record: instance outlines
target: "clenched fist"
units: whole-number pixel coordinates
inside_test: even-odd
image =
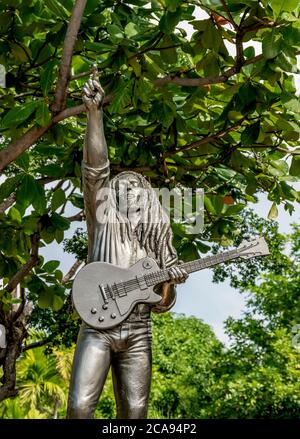
[[[102,106],[105,94],[104,91],[101,86],[99,81],[94,79],[89,79],[86,83],[83,89],[82,96],[83,101],[88,111],[97,109],[101,106]]]

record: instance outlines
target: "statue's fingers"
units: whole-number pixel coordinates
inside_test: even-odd
[[[83,89],[83,94],[87,95],[85,96],[89,96],[91,97],[93,95],[89,87],[85,85]]]
[[[100,81],[94,80],[93,79],[93,84],[94,88],[98,90],[99,92],[104,93],[104,91],[100,83],[98,82]]]
[[[182,278],[181,276],[182,282],[185,282],[187,279],[189,275],[188,274],[185,270],[181,270]]]
[[[90,86],[91,91],[94,91],[95,89],[93,82],[92,78],[91,80],[90,78],[88,81],[89,88]]]
[[[176,275],[176,273],[174,273],[173,267],[171,267],[168,272],[169,272],[170,277],[173,281],[175,279]]]
[[[189,276],[188,272],[184,269],[181,269],[184,279],[185,281]]]
[[[96,104],[99,104],[101,102],[102,98],[100,94],[98,93],[94,96],[93,100],[94,100]]]
[[[93,89],[93,85],[91,88],[90,84],[90,80],[89,80],[84,84],[84,88],[89,89],[87,90],[92,91]]]
[[[83,102],[87,107],[90,103],[90,99],[84,95],[82,97]]]
[[[180,267],[174,267],[174,271],[176,272],[177,277],[179,277],[180,278],[182,274],[180,269],[178,268]]]

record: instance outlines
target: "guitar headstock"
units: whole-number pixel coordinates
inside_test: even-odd
[[[249,259],[258,256],[266,256],[270,254],[269,249],[267,243],[263,237],[262,237],[249,241],[243,241],[237,249],[239,256],[240,257],[244,259]]]

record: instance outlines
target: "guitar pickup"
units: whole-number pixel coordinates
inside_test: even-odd
[[[118,282],[120,283],[115,283],[114,285],[116,289],[117,293],[118,296],[121,297],[126,296],[127,294],[126,290],[124,286],[123,282]]]
[[[103,299],[105,303],[108,303],[108,299],[107,295],[105,291],[105,289],[103,285],[99,285],[100,291],[102,295]]]
[[[148,285],[147,284],[144,276],[142,277],[140,277],[136,276],[136,280],[139,286],[140,290],[143,290],[148,289]]]

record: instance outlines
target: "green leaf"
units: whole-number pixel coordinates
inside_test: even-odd
[[[63,294],[64,290],[62,286],[56,285],[52,285],[54,286],[45,286],[43,290],[40,294],[38,300],[38,304],[40,308],[44,309],[48,308],[52,308],[55,311],[57,311],[62,308],[62,307],[64,303],[64,298]]]
[[[51,209],[54,211],[58,209],[58,207],[59,207],[65,203],[66,199],[65,193],[63,189],[59,188],[58,189],[54,191],[51,202]]]
[[[162,110],[160,114],[161,118],[161,121],[164,127],[168,128],[172,123],[174,119],[175,115],[173,110],[167,103],[162,105]]]
[[[59,229],[55,230],[55,232],[54,237],[57,243],[59,243],[63,241],[64,237],[64,231],[62,230],[57,230]]]
[[[44,3],[47,8],[52,12],[55,17],[60,17],[60,18],[65,20],[69,18],[70,13],[68,11],[63,5],[61,2],[59,3],[55,0],[44,0]]]
[[[33,198],[34,187],[35,181],[33,177],[31,175],[25,174],[23,177],[22,182],[17,192],[17,201],[24,205],[25,207],[29,206]]]
[[[30,157],[29,153],[25,152],[18,156],[17,158],[14,162],[14,163],[25,171],[27,171],[29,167],[30,161]]]
[[[216,52],[218,52],[219,48],[222,43],[222,39],[221,35],[217,29],[214,25],[211,19],[207,19],[209,20],[206,20],[206,26],[201,38],[202,43],[203,47],[208,49],[212,49]]]
[[[70,222],[66,219],[60,215],[56,213],[53,213],[51,216],[52,223],[55,228],[55,229],[62,230],[62,231],[67,230],[70,226]]]
[[[262,50],[263,54],[266,59],[270,59],[274,58],[280,53],[281,49],[281,45],[282,41],[281,36],[277,35],[276,36],[276,31],[273,29],[265,35],[262,41]]]
[[[63,298],[57,295],[54,295],[52,305],[53,310],[55,311],[59,311],[62,307],[64,303],[64,302]]]
[[[204,198],[204,204],[206,209],[211,213],[216,216],[221,214],[224,204],[223,197],[218,195],[205,195]]]
[[[273,202],[268,214],[268,219],[276,219],[278,216],[278,210],[277,206],[275,202]]]
[[[133,22],[129,22],[125,27],[124,31],[126,36],[129,38],[134,37],[135,35],[139,34],[139,30],[138,26],[134,23]]]
[[[175,12],[178,7],[180,6],[181,2],[181,0],[165,0],[165,4],[168,10],[174,12]]]
[[[109,32],[111,41],[116,44],[119,44],[120,41],[123,40],[124,36],[121,28],[118,26],[114,24],[109,24],[107,27],[107,31]]]
[[[29,102],[24,104],[20,106],[16,106],[13,108],[3,117],[2,122],[2,127],[5,128],[9,128],[17,126],[26,120],[31,114],[35,112],[37,105],[37,101],[32,101],[34,102]]]
[[[249,59],[249,58],[253,58],[255,55],[255,50],[253,46],[251,46],[247,47],[244,51],[244,56]]]
[[[295,24],[291,24],[288,26],[283,28],[282,31],[283,39],[285,44],[291,47],[292,46],[298,47],[300,39],[300,25],[299,21]]]
[[[103,43],[90,41],[85,41],[84,44],[85,48],[92,51],[97,52],[107,52],[115,50],[114,46],[113,46],[110,44]]]
[[[288,165],[286,161],[282,160],[272,160],[271,162],[270,160],[270,165],[268,169],[270,174],[276,176],[286,176],[288,173]]]
[[[18,61],[21,63],[28,61],[28,60],[27,52],[29,56],[29,48],[27,47],[21,46],[20,44],[12,43],[10,43],[11,54],[14,60]]]
[[[228,206],[224,214],[226,216],[236,215],[242,211],[246,206],[246,204],[240,203],[236,203],[238,204],[230,205]]]
[[[38,125],[43,126],[47,125],[50,122],[51,118],[51,114],[49,110],[48,106],[45,101],[40,101],[37,106],[36,115],[36,121]]]
[[[39,296],[38,301],[38,305],[41,309],[45,309],[50,307],[52,303],[53,299],[52,292],[53,291],[45,289]]]
[[[55,271],[58,267],[60,265],[60,261],[54,260],[50,261],[47,262],[47,263],[43,265],[42,269],[48,273],[51,273]]]
[[[45,192],[43,186],[30,175],[26,174],[23,178],[21,185],[17,192],[17,199],[20,203],[22,205],[26,207],[32,204],[35,209],[40,213],[43,213],[46,207],[46,203]]]
[[[69,198],[69,201],[76,207],[82,209],[84,208],[84,200],[82,195],[77,193],[73,193]]]
[[[41,74],[40,84],[44,96],[48,96],[48,93],[52,86],[56,75],[56,70],[57,62],[56,60],[52,60],[48,62],[46,66],[43,70]]]
[[[180,258],[186,261],[192,261],[199,258],[198,245],[198,244],[193,242],[187,241],[182,244],[179,249],[179,254]]]
[[[11,177],[7,178],[0,186],[0,203],[4,200],[13,192],[17,189],[20,182],[23,178],[23,174],[18,174],[18,175]]]
[[[283,106],[290,111],[294,113],[300,113],[300,105],[299,98],[295,97],[296,98],[291,99],[286,102],[283,102]]]
[[[283,11],[290,12],[294,11],[297,7],[299,3],[299,1],[297,0],[270,0],[270,4],[273,10],[275,17],[278,17]]]
[[[58,178],[63,176],[63,170],[60,166],[59,164],[55,164],[53,163],[48,165],[39,167],[37,170],[39,173],[52,177],[58,177]]]
[[[211,247],[207,245],[202,242],[197,240],[198,241],[195,241],[197,248],[197,250],[201,253],[206,253],[211,250]]]
[[[300,156],[293,156],[289,172],[289,174],[293,176],[300,177]]]
[[[175,27],[179,22],[181,17],[181,11],[179,7],[176,11],[166,11],[160,20],[159,25],[160,30],[165,33],[168,34],[172,33]]]
[[[8,213],[8,214],[12,220],[17,222],[17,223],[21,224],[22,220],[21,214],[20,214],[19,210],[14,207],[11,207]]]
[[[256,142],[257,139],[259,135],[260,129],[260,121],[258,121],[253,124],[247,126],[244,130],[241,135],[241,143],[244,145],[251,145]]]
[[[276,71],[281,71],[279,70],[295,73],[297,72],[297,60],[295,55],[290,56],[287,52],[285,52],[281,51],[274,61],[275,68],[273,69]]]
[[[109,110],[111,114],[121,112],[121,110],[124,110],[127,105],[131,102],[131,97],[130,88],[132,83],[131,79],[127,84],[123,84],[117,88],[117,89],[114,93],[114,98],[110,105],[109,106]]]
[[[160,53],[162,59],[165,63],[170,64],[175,64],[177,61],[177,55],[176,48],[171,46],[175,45],[172,39],[169,35],[165,35],[163,39],[159,48],[161,48]],[[162,49],[165,47],[169,47],[169,49]]]
[[[219,69],[218,58],[216,54],[212,52],[211,52],[206,56],[205,56],[202,63],[205,76],[217,76],[219,73]]]

